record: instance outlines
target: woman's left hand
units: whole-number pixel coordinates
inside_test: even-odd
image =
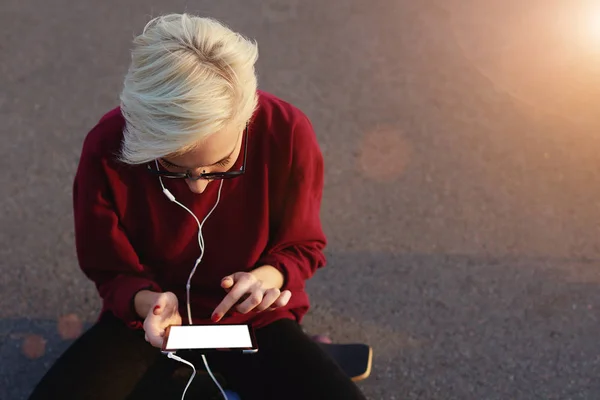
[[[261,312],[267,310],[273,310],[287,305],[291,297],[291,292],[288,290],[281,291],[276,287],[268,287],[263,280],[259,279],[256,275],[250,272],[238,272],[225,277],[221,281],[221,287],[228,293],[219,305],[215,309],[212,314],[211,318],[213,322],[217,322],[221,320],[226,313],[234,306],[238,312],[245,314],[251,311]]]

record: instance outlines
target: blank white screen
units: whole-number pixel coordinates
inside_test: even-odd
[[[252,348],[252,343],[248,325],[221,325],[193,326],[171,326],[166,348],[174,350],[177,349],[197,349],[220,348]]]

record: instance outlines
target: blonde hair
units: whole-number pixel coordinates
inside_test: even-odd
[[[120,159],[129,164],[141,164],[172,154],[180,154],[192,148],[209,135],[227,127],[242,128],[252,116],[257,106],[257,81],[254,66],[258,57],[257,45],[215,20],[184,14],[169,14],[152,19],[145,27],[142,34],[135,38],[131,62],[120,98],[122,113],[126,121]]]

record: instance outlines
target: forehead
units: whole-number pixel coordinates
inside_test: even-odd
[[[229,156],[232,151],[235,147],[239,137],[239,132],[235,129],[224,129],[220,131],[212,134],[198,143],[194,148],[180,155],[174,156],[167,156],[166,159],[178,165],[187,166],[206,166],[214,164]]]

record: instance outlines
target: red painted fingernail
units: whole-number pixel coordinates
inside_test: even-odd
[[[215,315],[212,315],[211,319],[213,322],[217,322],[220,318],[221,317],[217,314],[213,314]]]
[[[158,305],[156,305],[153,310],[153,312],[155,312],[160,309],[160,306]]]

